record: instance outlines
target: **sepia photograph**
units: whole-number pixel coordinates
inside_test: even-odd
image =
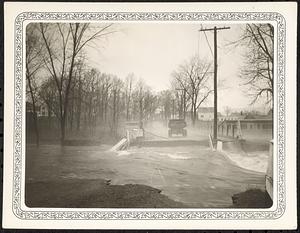
[[[3,228],[48,229],[256,229],[293,229],[297,228],[296,186],[296,3],[128,3],[16,3],[5,3],[5,44],[4,105]]]
[[[267,23],[231,24],[167,23],[29,23],[26,28],[26,160],[25,203],[28,207],[117,208],[268,208],[272,206],[273,165],[272,161],[273,119],[274,27]]]

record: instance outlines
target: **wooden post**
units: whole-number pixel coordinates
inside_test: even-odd
[[[226,27],[218,28],[216,26],[213,28],[205,29],[201,29],[198,31],[214,31],[214,126],[213,135],[214,143],[218,142],[217,141],[217,130],[218,132],[217,125],[218,121],[217,116],[217,31],[219,30],[230,29],[230,27]]]
[[[213,133],[214,139],[215,144],[217,140],[217,125],[218,121],[217,116],[217,29],[218,28],[214,27],[214,135]]]

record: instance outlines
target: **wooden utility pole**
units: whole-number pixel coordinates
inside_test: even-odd
[[[230,29],[230,27],[221,27],[219,28],[215,26],[214,28],[201,29],[198,31],[204,31],[202,32],[209,31],[214,31],[214,128],[213,135],[214,143],[218,142],[217,141],[217,125],[218,121],[217,116],[217,31],[220,30]]]
[[[186,115],[186,91],[184,88],[184,95],[183,99],[184,97],[183,111],[183,117],[185,121]]]

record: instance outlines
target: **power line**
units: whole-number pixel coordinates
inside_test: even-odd
[[[214,55],[211,47],[209,42],[205,31],[203,31],[206,39],[206,41],[209,47],[211,53],[214,58]]]
[[[197,56],[199,59],[199,52],[200,44],[199,46],[200,42],[200,33],[198,30],[198,37],[197,50]]]

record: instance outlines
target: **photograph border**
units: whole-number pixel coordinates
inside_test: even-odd
[[[285,137],[286,124],[285,117],[286,112],[285,108],[286,64],[286,22],[284,17],[280,13],[274,12],[23,12],[16,17],[14,24],[14,80],[14,124],[13,133],[14,137],[13,170],[12,211],[16,217],[23,220],[132,220],[265,220],[278,219],[284,214],[286,207],[286,188],[285,165],[286,159],[285,146],[286,142]],[[23,123],[23,117],[25,113],[24,99],[25,95],[23,90],[25,78],[23,75],[24,26],[26,21],[63,21],[75,21],[106,22],[104,21],[127,22],[145,22],[149,21],[162,22],[197,22],[201,23],[217,21],[228,22],[240,22],[244,21],[251,22],[259,21],[262,22],[266,21],[275,23],[277,32],[277,53],[275,54],[277,59],[276,75],[277,79],[276,86],[277,94],[274,98],[274,105],[276,105],[277,112],[273,113],[277,120],[276,130],[273,136],[277,136],[276,159],[275,164],[277,167],[277,198],[272,198],[277,201],[275,210],[263,209],[254,209],[244,210],[232,209],[212,210],[162,209],[147,211],[147,209],[127,210],[122,209],[118,210],[74,210],[70,209],[56,210],[22,210],[22,196],[23,172],[25,168],[25,161],[22,160],[23,147],[24,139],[22,135]]]

